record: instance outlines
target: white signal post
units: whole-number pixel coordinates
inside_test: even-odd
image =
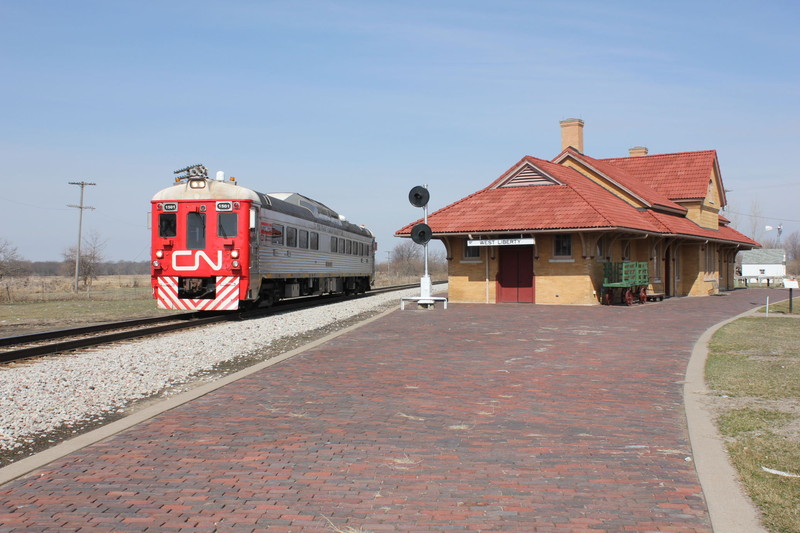
[[[420,297],[424,299],[419,301],[418,303],[427,305],[435,303],[431,299],[431,280],[429,275],[428,262],[428,241],[426,241],[423,246],[424,260],[424,274],[421,280],[421,290]],[[428,219],[428,212],[427,203],[423,206],[424,222],[427,227]],[[423,186],[427,191],[427,184]]]

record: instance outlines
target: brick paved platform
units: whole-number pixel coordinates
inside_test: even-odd
[[[682,384],[693,343],[707,327],[761,303],[763,291],[736,291],[725,296],[671,300],[631,307],[575,307],[508,305],[451,305],[449,309],[397,311],[275,366],[256,373],[108,439],[57,460],[41,470],[0,487],[0,531],[247,531],[302,532],[344,530],[382,532],[507,531],[531,532],[638,531],[711,532],[706,504],[691,460],[682,401]]]

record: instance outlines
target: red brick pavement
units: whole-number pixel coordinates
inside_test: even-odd
[[[396,312],[269,369],[261,371],[113,437],[55,461],[42,470],[0,487],[0,531],[243,531],[300,532],[346,530],[381,532],[498,531],[532,532],[633,531],[709,532],[711,527],[688,444],[682,400],[682,382],[693,343],[709,326],[761,303],[765,292],[739,291],[720,297],[679,299],[629,308],[504,305],[451,305],[448,310]]]

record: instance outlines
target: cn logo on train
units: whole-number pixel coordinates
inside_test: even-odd
[[[221,250],[217,250],[217,259],[215,263],[206,252],[201,250],[193,252],[189,250],[179,250],[172,253],[172,266],[173,270],[190,272],[199,270],[201,265],[201,259],[215,271],[221,270],[223,265],[223,255]],[[179,257],[193,257],[193,264],[178,265]]]

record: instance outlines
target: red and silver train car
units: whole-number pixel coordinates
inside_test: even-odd
[[[375,271],[375,238],[369,230],[351,223],[323,204],[296,193],[262,193],[237,185],[233,178],[226,181],[219,172],[216,179],[209,179],[205,167],[197,165],[176,171],[176,184],[158,192],[152,199],[152,235],[151,280],[154,296],[160,308],[187,310],[234,310],[256,304],[269,305],[282,298],[312,294],[364,292],[371,287]]]

